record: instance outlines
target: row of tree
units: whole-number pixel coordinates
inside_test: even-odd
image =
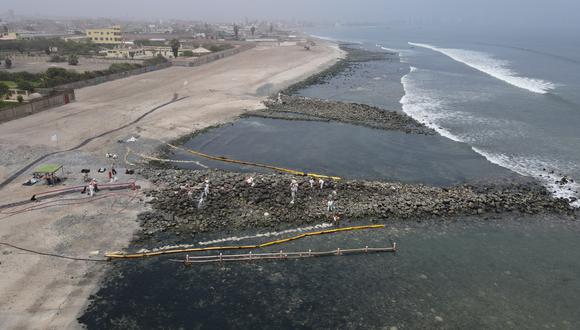
[[[12,81],[16,83],[18,89],[28,90],[32,92],[35,88],[49,88],[64,84],[85,80],[116,73],[124,72],[143,67],[142,65],[133,63],[114,63],[106,70],[79,72],[62,68],[53,67],[48,69],[43,73],[15,72],[0,71],[0,81]]]
[[[3,41],[1,47],[1,51],[12,52],[18,52],[22,54],[29,52],[45,52],[48,56],[56,50],[61,55],[77,54],[84,55],[91,55],[98,54],[99,50],[105,45],[99,45],[89,41],[83,42],[67,41],[57,38],[53,38],[49,39],[16,40]],[[108,48],[113,46],[104,46]]]

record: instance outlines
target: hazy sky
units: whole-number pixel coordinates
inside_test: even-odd
[[[580,0],[400,0],[396,1],[388,0],[203,0],[158,0],[22,0],[4,3],[0,12],[11,8],[18,14],[22,15],[108,17],[137,19],[142,18],[178,18],[213,21],[227,21],[242,20],[246,17],[252,19],[291,19],[308,20],[323,19],[329,21],[388,21],[396,19],[431,22],[475,24],[527,25],[556,26],[578,26],[580,21]]]

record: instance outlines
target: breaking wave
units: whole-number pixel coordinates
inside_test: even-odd
[[[401,79],[405,94],[400,101],[403,111],[416,120],[433,129],[441,135],[452,140],[465,143],[473,142],[471,137],[454,134],[442,126],[450,121],[465,120],[472,122],[479,120],[490,120],[473,117],[451,109],[444,99],[418,85],[414,79],[414,74],[421,74],[421,70],[411,66],[410,72]],[[472,146],[472,150],[486,158],[490,162],[513,171],[521,175],[535,178],[546,187],[549,192],[555,197],[568,199],[572,201],[571,205],[580,208],[580,200],[576,200],[580,195],[580,184],[568,176],[567,182],[562,185],[561,181],[564,176],[556,169],[575,168],[575,164],[559,163],[555,160],[543,160],[533,156],[526,157],[489,152]],[[496,126],[506,123],[497,120],[490,123]]]
[[[516,87],[527,90],[534,93],[545,94],[554,89],[557,86],[551,82],[539,79],[519,76],[516,72],[509,68],[509,62],[504,60],[498,59],[491,55],[483,52],[459,49],[443,48],[436,47],[428,44],[415,43],[409,42],[409,45],[425,48],[441,53],[451,58],[456,61],[464,64],[495,78],[503,81]]]
[[[499,153],[494,153],[488,152],[472,146],[472,150],[483,156],[491,162],[502,167],[507,168],[521,175],[526,176],[533,177],[543,184],[552,194],[554,197],[567,199],[573,201],[571,205],[575,207],[580,207],[580,200],[577,200],[580,189],[580,184],[567,176],[565,182],[561,181],[564,175],[560,174],[553,170],[554,160],[546,161],[536,158],[515,156],[511,156]]]

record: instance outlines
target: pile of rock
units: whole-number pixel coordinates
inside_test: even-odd
[[[384,60],[388,57],[398,57],[398,54],[381,52],[375,52],[353,47],[355,45],[348,45],[344,44],[339,47],[346,52],[346,56],[330,67],[319,73],[313,75],[284,89],[283,93],[290,95],[295,93],[302,89],[312,85],[323,84],[329,81],[330,79],[339,74],[345,74],[349,69],[353,69],[359,64],[363,62],[376,61]]]
[[[380,108],[362,104],[323,100],[304,97],[281,95],[280,101],[276,98],[264,102],[268,109],[246,113],[246,116],[256,116],[280,119],[317,120],[329,120],[365,126],[380,129],[402,131],[408,133],[432,135],[436,132],[403,113],[394,111],[388,111]]]
[[[368,219],[377,221],[383,219],[401,219],[418,220],[436,217],[508,212],[519,212],[533,214],[549,212],[564,213],[575,213],[566,200],[551,198],[544,188],[534,183],[516,183],[496,189],[467,186],[459,186],[446,188],[417,185],[368,181],[351,181],[325,182],[322,190],[317,180],[311,188],[309,178],[278,174],[247,174],[213,170],[193,171],[185,170],[145,169],[141,173],[158,187],[147,192],[153,211],[140,215],[143,232],[147,235],[170,229],[173,234],[188,234],[217,230],[273,227],[283,224],[299,225],[329,221],[335,213],[327,212],[327,198],[336,190],[336,213],[346,220]],[[290,184],[293,179],[298,179],[299,185],[296,202],[291,205]],[[198,196],[202,193],[205,180],[210,182],[209,193],[202,206],[198,207]],[[193,189],[189,194],[181,188],[185,185]]]

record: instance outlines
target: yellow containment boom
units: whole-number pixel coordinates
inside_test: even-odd
[[[316,178],[328,179],[337,181],[342,179],[340,177],[334,176],[328,176],[319,174],[303,172],[285,168],[264,164],[250,162],[231,159],[224,157],[213,156],[189,149],[181,148],[171,144],[167,143],[168,146],[174,149],[181,150],[185,151],[191,154],[201,157],[212,160],[225,162],[237,164],[253,166],[265,168],[277,171],[294,175],[303,176],[308,176]]]
[[[106,253],[105,256],[111,260],[120,259],[134,259],[158,256],[162,255],[182,253],[195,252],[222,250],[229,250],[252,249],[261,248],[288,242],[311,236],[321,235],[349,231],[369,229],[377,229],[384,228],[386,225],[366,225],[364,226],[360,226],[348,227],[326,230],[306,233],[284,239],[267,242],[255,245],[229,246],[220,246],[197,248],[173,249],[155,251],[140,253],[132,253],[114,252]]]

